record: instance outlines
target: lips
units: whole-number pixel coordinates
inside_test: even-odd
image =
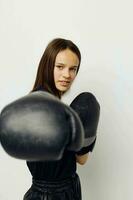
[[[70,84],[70,81],[59,81],[59,82],[62,86],[66,86]]]

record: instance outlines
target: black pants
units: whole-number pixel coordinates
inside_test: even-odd
[[[26,193],[24,196],[23,200],[82,200],[81,193],[81,189],[80,180],[78,174],[74,174],[71,178],[61,181],[47,182],[48,181],[36,180],[33,179],[33,182],[31,187]]]

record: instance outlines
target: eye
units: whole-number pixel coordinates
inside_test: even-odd
[[[63,70],[63,66],[59,65],[56,65],[57,68],[61,70],[62,68]]]
[[[71,71],[76,72],[77,71],[77,67],[74,67],[70,68]]]

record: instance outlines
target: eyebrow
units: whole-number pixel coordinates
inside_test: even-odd
[[[64,66],[66,64],[62,63],[55,63],[55,65],[59,65],[57,64],[62,65]],[[70,67],[77,67],[78,69],[78,66],[76,65]]]
[[[65,65],[64,63],[54,63],[56,64]]]

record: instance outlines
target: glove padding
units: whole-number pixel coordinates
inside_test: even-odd
[[[53,95],[47,92],[41,91],[36,91],[25,96],[11,103],[4,108],[1,113],[0,120],[0,140],[3,147],[8,154],[16,158],[32,161],[41,161],[39,160],[50,161],[57,160],[61,159],[65,148],[69,150],[76,151],[80,149],[83,143],[83,137],[84,133],[82,124],[77,114],[68,106],[63,103]]]
[[[98,102],[93,94],[88,92],[84,92],[80,94],[72,101],[72,103],[70,105],[71,108],[73,108],[79,116],[83,125],[85,134],[84,141],[84,143],[82,147],[87,147],[91,145],[93,143],[95,143],[97,131],[98,124],[100,112],[100,106]]]

